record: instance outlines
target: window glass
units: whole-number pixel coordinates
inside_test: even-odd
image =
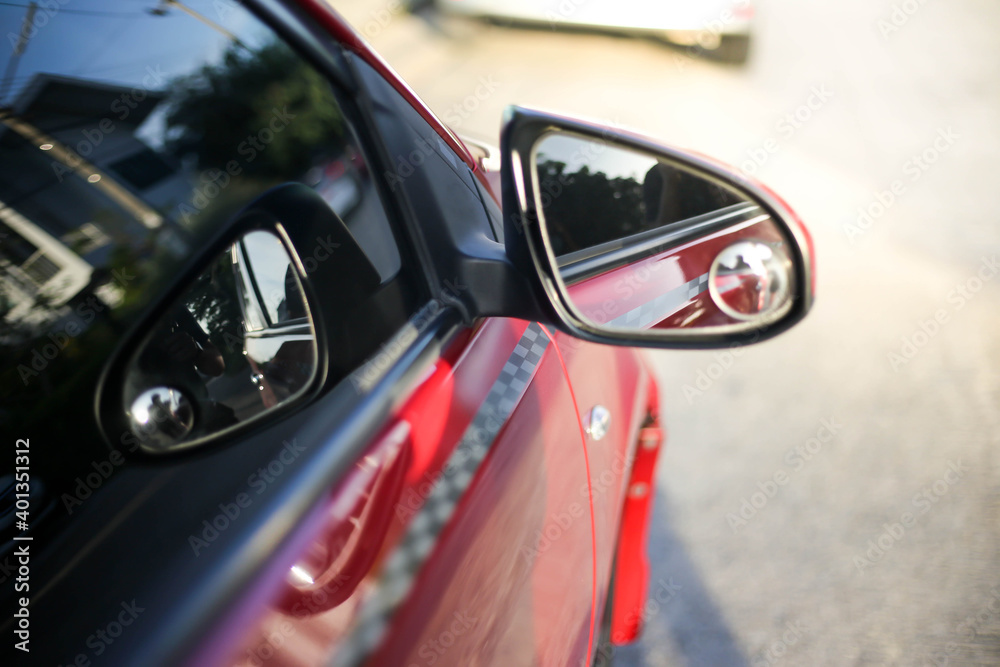
[[[0,58],[0,432],[39,440],[32,459],[33,477],[46,484],[50,502],[108,451],[99,437],[93,408],[98,378],[112,351],[182,266],[241,208],[273,186],[294,181],[313,187],[347,224],[386,282],[401,270],[400,255],[360,145],[325,78],[248,11],[230,0],[186,0],[182,3],[82,0],[72,3],[0,3],[0,32],[10,44]],[[296,305],[277,297],[285,265],[275,268],[254,259],[243,267],[255,275],[262,297],[246,309],[246,319],[258,330],[293,318]],[[14,465],[7,457],[0,472]]]

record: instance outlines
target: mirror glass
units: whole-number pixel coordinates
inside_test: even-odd
[[[128,368],[124,398],[131,428],[145,450],[160,451],[176,448],[244,423],[297,397],[308,385],[316,372],[318,355],[315,332],[299,279],[284,245],[276,235],[267,231],[250,231],[215,260],[159,320]]]
[[[544,236],[552,252],[568,298],[580,317],[593,326],[633,331],[637,329],[682,329],[762,325],[790,310],[795,278],[785,235],[761,203],[724,181],[665,158],[595,138],[560,132],[545,135],[536,143],[533,158],[536,204]]]

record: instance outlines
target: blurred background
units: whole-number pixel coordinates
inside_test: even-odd
[[[851,0],[816,2],[761,0],[753,5],[746,62],[739,46],[710,52],[717,23],[692,47],[647,37],[564,30],[574,16],[609,0],[539,0],[547,19],[530,28],[501,17],[489,22],[460,15],[464,0],[437,0],[409,12],[401,0],[335,0],[333,4],[456,132],[496,143],[504,106],[517,103],[602,120],[722,159],[761,179],[789,202],[814,234],[818,256],[818,302],[806,322],[776,340],[735,352],[655,352],[669,441],[660,462],[657,507],[651,536],[652,588],[642,641],[617,651],[620,665],[1000,665],[1000,453],[1000,213],[997,157],[1000,153],[1000,5],[988,0]]]

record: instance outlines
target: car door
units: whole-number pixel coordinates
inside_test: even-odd
[[[445,191],[464,188],[460,204],[413,207],[416,193],[395,190],[386,159],[397,117],[414,109],[370,108],[330,34],[276,5],[251,11],[227,3],[210,12],[170,10],[137,16],[89,16],[87,32],[53,14],[43,25],[6,10],[4,25],[24,25],[15,85],[5,91],[0,186],[3,241],[3,429],[30,451],[30,464],[5,476],[13,523],[18,476],[26,472],[31,495],[23,522],[4,546],[6,606],[30,608],[30,622],[7,615],[6,632],[22,631],[33,662],[126,664],[303,662],[386,663],[563,664],[585,660],[593,630],[594,568],[584,446],[573,398],[549,335],[538,323],[508,319],[464,320],[441,276],[442,255],[424,254],[421,226],[436,215],[484,235],[495,234],[495,218],[462,154],[428,127],[417,128],[442,171],[422,170]],[[292,323],[297,344],[313,339],[306,353],[256,352],[282,323]],[[251,235],[276,253],[247,281]],[[13,565],[26,559],[31,577],[15,582]],[[295,298],[307,308],[308,326],[288,309]],[[260,285],[266,281],[280,292],[273,301]]]
[[[576,408],[563,369],[546,332],[537,323],[489,317],[464,330],[403,401],[366,458],[379,471],[389,470],[379,447],[411,459],[396,491],[368,494],[365,509],[338,512],[335,508],[352,506],[347,485],[335,491],[327,503],[331,518],[314,532],[294,572],[231,657],[235,662],[266,658],[279,664],[308,663],[332,652],[336,664],[561,664],[586,660],[594,617],[593,539],[584,450]],[[463,162],[409,100],[369,62],[356,64],[366,87],[361,91],[390,159],[390,189],[433,213],[421,218],[423,236],[476,235],[496,237],[498,209]],[[358,552],[379,552],[356,565],[330,557],[330,544],[355,544]],[[440,281],[444,288],[432,311],[469,287],[457,278]],[[380,514],[377,507],[392,507],[393,519],[386,527],[360,518]],[[377,473],[366,478],[371,488],[378,488]],[[365,378],[373,365],[359,372]]]
[[[306,547],[276,595],[230,657],[234,664],[250,664],[255,656],[277,665],[310,664],[331,653],[335,664],[575,664],[586,660],[590,632],[593,564],[590,513],[587,501],[586,469],[573,401],[552,342],[537,323],[493,318],[463,332],[430,369],[383,430],[364,460],[382,471],[385,446],[402,453],[392,455],[407,459],[402,477],[390,491],[370,492],[357,516],[376,513],[379,506],[392,518],[380,528],[335,508],[350,506],[351,484],[346,482],[326,501],[328,521],[315,529]],[[376,552],[352,569],[328,554],[345,552],[328,546],[342,543],[357,551]]]

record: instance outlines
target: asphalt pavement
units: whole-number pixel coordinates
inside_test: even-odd
[[[649,609],[644,638],[618,652],[619,665],[999,665],[1000,661],[1000,210],[1000,5],[986,0],[851,0],[815,2],[760,0],[750,61],[743,67],[723,65],[650,40],[510,27],[431,14],[413,17],[395,0],[345,0],[334,2],[425,100],[459,132],[496,141],[502,110],[512,102],[600,119],[718,157],[758,176],[790,203],[813,232],[818,256],[817,306],[803,324],[766,344],[722,352],[658,352],[650,355],[659,375],[670,440],[658,470],[659,492],[651,539],[653,589],[679,591]]]

